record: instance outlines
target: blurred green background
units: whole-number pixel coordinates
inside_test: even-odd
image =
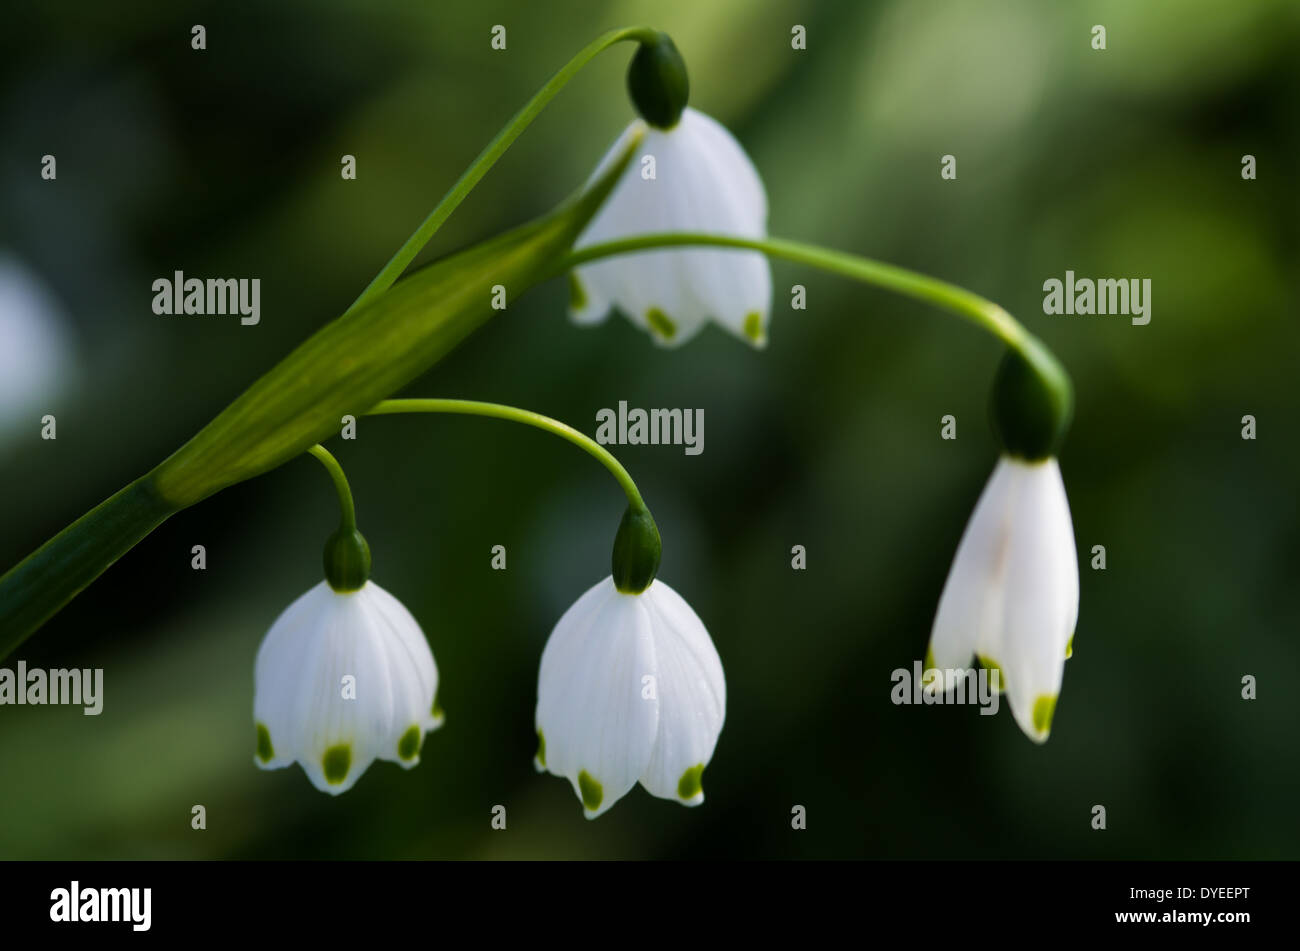
[[[773,234],[814,240],[936,274],[1001,302],[1055,349],[1077,382],[1077,420],[1061,458],[1081,553],[1082,614],[1050,743],[1035,747],[1003,711],[892,705],[890,672],[921,657],[951,556],[997,453],[985,417],[998,344],[972,327],[914,302],[777,262],[770,349],[757,354],[715,328],[678,351],[662,351],[620,318],[590,331],[569,325],[560,280],[522,298],[406,392],[518,403],[594,432],[597,409],[618,404],[704,408],[705,453],[691,458],[674,446],[618,449],[655,510],[666,546],[661,573],[706,621],[726,667],[730,706],[699,809],[688,810],[635,790],[604,818],[588,823],[566,782],[532,772],[536,666],[551,626],[570,602],[605,573],[623,499],[593,460],[553,437],[501,423],[448,417],[365,420],[357,442],[332,442],[351,478],[376,577],[421,620],[440,665],[447,725],[429,738],[414,772],[379,763],[338,800],[315,792],[298,768],[266,774],[252,767],[252,660],[276,613],[320,578],[320,546],[337,519],[330,483],[314,461],[298,460],[169,520],[3,663],[105,669],[105,711],[97,719],[71,707],[0,707],[0,858],[1065,857],[1300,858],[1300,722],[1296,398],[1300,8],[1295,2],[782,2],[673,0],[371,4],[303,1],[274,4],[18,5],[8,12],[0,65],[0,250],[47,289],[68,345],[57,386],[0,429],[0,566],[6,566],[174,449],[310,332],[341,312],[499,127],[574,52],[605,28],[644,22],[670,31],[690,66],[693,104],[731,127],[766,179]],[[424,260],[544,212],[581,182],[632,114],[621,81],[633,47],[606,52],[546,111],[436,237]],[[262,279],[262,324],[153,316],[150,283],[173,272]],[[1151,278],[1153,319],[1044,317],[1041,284],[1070,268],[1081,276]],[[358,156],[358,181],[339,179],[342,154]],[[58,415],[58,441],[38,438],[45,412]],[[207,26],[208,50],[190,50],[190,24]],[[808,310],[788,309],[793,283],[808,287]],[[38,177],[44,153],[58,156],[57,182]],[[958,157],[958,181],[939,179],[944,153]],[[494,544],[508,547],[508,571],[489,570]],[[942,415],[958,417],[958,440],[939,439]],[[508,50],[488,48],[496,23],[508,26]],[[790,570],[793,544],[807,546],[808,570]],[[508,807],[507,831],[489,829],[494,804]],[[1244,153],[1258,157],[1258,181],[1241,180]],[[1093,544],[1108,550],[1105,572],[1086,565]],[[207,571],[190,570],[193,544],[208,548]],[[207,831],[190,829],[191,805],[207,807]],[[790,830],[792,805],[807,807],[808,830]],[[1108,808],[1107,831],[1089,828],[1094,803]],[[1242,415],[1258,418],[1258,440],[1240,439]],[[794,23],[807,26],[808,50],[790,49]],[[1258,677],[1258,700],[1240,699],[1243,675]],[[1108,50],[1089,47],[1096,23],[1108,27]]]

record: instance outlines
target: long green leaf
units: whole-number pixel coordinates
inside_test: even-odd
[[[256,382],[186,444],[147,475],[118,492],[57,535],[0,578],[0,659],[6,656],[90,582],[171,515],[222,489],[270,470],[339,431],[343,414],[359,415],[424,372],[493,315],[493,286],[502,285],[509,303],[549,275],[606,198],[640,140],[630,142],[623,156],[597,181],[548,216],[429,265],[397,283],[369,303],[327,324]]]

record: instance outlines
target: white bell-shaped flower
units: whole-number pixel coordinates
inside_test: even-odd
[[[761,178],[741,146],[721,124],[694,109],[686,108],[677,124],[665,131],[636,119],[606,155],[592,177],[597,179],[622,152],[630,136],[645,131],[639,157],[630,163],[607,200],[575,244],[575,249],[643,234],[669,232],[702,232],[753,238],[766,237],[767,201]],[[765,346],[772,298],[771,272],[765,256],[759,252],[692,247],[641,252],[591,262],[577,268],[571,279],[571,315],[579,324],[601,321],[614,306],[664,346],[676,346],[695,336],[710,318],[755,347]]]
[[[536,720],[539,744],[535,767],[569,779],[589,819],[604,813],[639,781],[652,795],[694,806],[703,801],[701,776],[714,751],[725,717],[726,689],[721,662],[703,623],[681,596],[658,579],[638,595],[621,593],[610,576],[589,589],[558,621],[544,649],[539,675]]]
[[[1057,460],[1053,456],[1033,463],[1004,454],[984,490],[959,545],[938,606],[925,665],[927,670],[960,671],[970,667],[974,655],[986,669],[996,670],[1016,720],[1027,736],[1040,743],[1047,739],[1062,681],[1065,659],[1070,655],[1079,606],[1079,582],[1076,546],[1069,507]]]
[[[316,788],[334,795],[348,790],[375,759],[389,760],[411,769],[418,762],[423,736],[441,725],[444,717],[437,705],[438,672],[430,647],[413,616],[394,596],[369,580],[357,590],[339,593],[324,581],[298,598],[278,617],[262,641],[255,664],[256,765],[271,770],[299,762]]]

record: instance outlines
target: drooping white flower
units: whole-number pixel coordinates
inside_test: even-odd
[[[317,788],[333,795],[348,790],[375,759],[388,760],[409,768],[417,764],[424,734],[441,726],[444,717],[436,702],[438,672],[431,650],[417,622],[401,602],[370,580],[357,590],[339,593],[324,580],[294,601],[275,621],[260,646],[255,665],[254,715],[257,737],[256,764],[268,770],[299,763]]]
[[[599,177],[620,154],[631,136],[645,131],[639,159],[632,161],[598,213],[574,246],[578,248],[643,234],[666,232],[701,232],[757,238],[766,236],[767,202],[763,185],[753,164],[733,136],[714,119],[687,107],[676,125],[664,131],[636,119],[601,161],[592,179]],[[595,261],[578,267],[571,280],[571,315],[579,324],[601,321],[614,306],[664,346],[676,346],[695,336],[710,318],[755,347],[765,346],[772,298],[771,272],[765,256],[758,252],[693,247],[650,251]],[[652,157],[654,177],[648,177]]]
[[[638,782],[653,795],[696,806],[704,800],[700,776],[711,758],[725,717],[726,687],[721,663],[705,627],[690,606],[671,588],[657,579],[640,594],[621,593],[610,576],[589,589],[558,621],[544,649],[539,675],[536,726],[540,742],[535,767],[569,779],[589,819],[604,813]]]
[[[997,670],[1017,723],[1028,737],[1040,743],[1047,739],[1062,680],[1065,659],[1070,655],[1079,606],[1079,582],[1076,547],[1069,507],[1057,460],[1052,456],[1033,463],[1004,454],[984,490],[959,545],[938,606],[925,665],[927,669],[961,670],[969,667],[975,655],[984,667]]]

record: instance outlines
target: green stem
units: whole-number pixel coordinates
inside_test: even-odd
[[[520,423],[544,430],[567,440],[596,458],[611,472],[622,488],[632,509],[641,512],[647,508],[632,477],[611,453],[585,434],[555,419],[527,410],[494,403],[456,399],[392,399],[380,401],[364,415],[377,415],[415,413],[447,413],[490,417]]]
[[[349,311],[358,309],[389,288],[399,277],[424,246],[487,172],[550,102],[585,65],[606,49],[623,41],[651,42],[657,40],[658,32],[647,27],[629,27],[610,31],[595,40],[576,55],[549,80],[515,115],[485,148],[350,307]]]
[[[0,578],[0,659],[6,657],[33,631],[59,610],[110,565],[179,509],[159,494],[147,477],[131,483],[101,503],[55,536]]]
[[[307,452],[321,462],[332,479],[338,496],[341,513],[341,527],[352,532],[357,529],[354,502],[350,487],[342,468],[335,457],[321,445],[317,444],[309,448]]]
[[[612,256],[677,246],[711,246],[759,251],[769,256],[811,266],[933,304],[974,322],[1020,352],[1039,347],[1027,330],[999,305],[956,285],[901,267],[811,244],[777,238],[752,238],[698,233],[661,233],[643,235],[590,246],[571,253],[554,267],[554,276],[591,261]]]

